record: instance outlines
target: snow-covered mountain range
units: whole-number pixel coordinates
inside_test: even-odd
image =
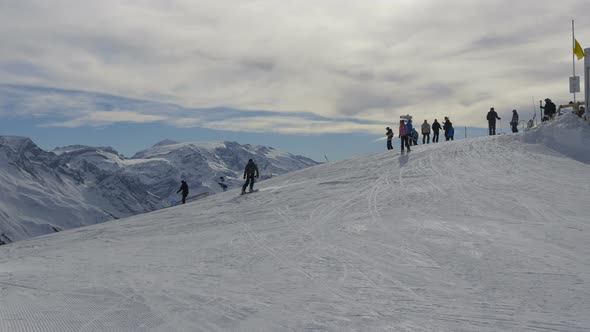
[[[409,154],[399,154],[399,149],[338,162],[331,162],[282,175],[262,182],[258,193],[240,196],[238,188],[179,206],[0,246],[0,331],[118,331],[122,332],[265,331],[479,331],[575,332],[590,331],[590,206],[587,201],[590,187],[590,126],[575,116],[567,115],[523,133],[415,146]],[[140,155],[157,158],[173,146],[166,145]]]
[[[43,151],[28,138],[0,136],[0,244],[80,226],[89,225],[151,211],[166,207],[179,198],[176,192],[182,178],[188,182],[190,190],[188,201],[222,190],[217,183],[219,176],[225,177],[226,183],[230,188],[241,184],[243,168],[250,157],[257,162],[263,179],[318,164],[313,160],[283,152],[265,146],[245,145],[234,142],[202,142],[182,143],[166,140],[138,153],[131,158],[126,158],[110,147],[92,147],[76,145],[56,148],[52,151]]]

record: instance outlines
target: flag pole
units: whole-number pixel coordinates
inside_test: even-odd
[[[575,42],[574,25],[574,21],[572,18],[572,60],[573,76],[575,80],[575,55],[573,51],[575,48]],[[576,100],[576,93],[574,89],[573,97],[573,101],[575,104]]]

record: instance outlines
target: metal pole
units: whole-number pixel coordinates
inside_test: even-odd
[[[534,121],[537,117],[537,110],[535,106],[535,96],[531,96],[531,100],[533,103],[533,119]],[[536,123],[535,124],[536,126]]]
[[[576,75],[575,72],[575,55],[573,51],[575,48],[575,44],[574,25],[574,20],[572,20],[572,50],[571,48],[572,56],[572,62],[573,74],[574,80]],[[573,97],[573,101],[575,104],[576,100],[576,93],[574,89]]]
[[[585,115],[588,120],[589,124],[590,122],[590,68],[590,55],[585,55],[584,58],[584,79],[585,85],[584,83],[585,99]],[[590,54],[590,48],[587,48],[584,50],[585,54]]]

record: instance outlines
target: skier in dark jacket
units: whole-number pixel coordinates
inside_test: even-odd
[[[249,160],[245,168],[243,177],[246,181],[243,186],[241,194],[244,194],[247,187],[249,186],[249,192],[252,192],[255,180],[254,179],[259,177],[259,171],[257,165],[252,161],[254,160],[250,159]]]
[[[189,190],[188,186],[185,180],[181,180],[181,185],[178,191],[176,192],[178,193],[182,191],[182,203],[185,204],[186,200],[187,195],[188,197]]]
[[[440,124],[440,122],[439,124],[436,118],[432,124],[433,136],[432,142],[435,143],[439,141],[439,132],[442,128]]]
[[[451,122],[448,117],[444,117],[445,121],[443,124],[443,127],[446,141],[453,140],[454,138],[454,130]]]
[[[516,110],[514,108],[512,118],[510,123],[513,134],[518,132],[518,128],[517,128],[519,120],[519,116]]]
[[[496,119],[501,120],[501,119],[495,111],[493,107],[492,107],[488,113],[486,118],[487,118],[489,130],[489,135],[496,135]]]

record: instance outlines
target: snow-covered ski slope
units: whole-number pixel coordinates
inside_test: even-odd
[[[302,331],[590,331],[590,173],[590,128],[575,117],[566,117],[528,133],[481,138],[417,147],[408,155],[388,152],[308,168],[260,183],[260,192],[242,196],[234,189],[193,203],[97,225],[80,228],[0,247],[0,331]]]

